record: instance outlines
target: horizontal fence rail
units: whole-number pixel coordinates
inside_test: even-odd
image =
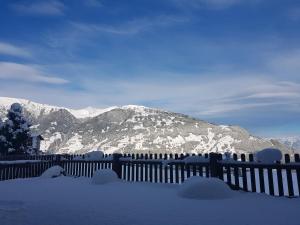
[[[51,155],[51,157],[44,155],[36,158],[36,162],[33,161],[21,163],[0,163],[0,180],[34,177],[40,176],[45,170],[55,165],[59,165],[65,169],[67,175],[74,176],[92,177],[95,170],[104,169],[111,169],[115,171],[121,179],[131,182],[175,183],[180,184],[191,176],[214,177],[221,179],[229,185],[232,189],[250,192],[265,193],[269,195],[294,197],[300,195],[300,159],[298,154],[291,156],[285,154],[283,162],[268,164],[258,163],[254,161],[254,157],[251,153],[247,158],[243,153],[239,157],[235,154],[229,159],[220,154],[212,153],[203,155],[204,161],[190,162],[184,159],[190,155],[166,154],[122,154],[105,155],[104,159],[95,161],[85,160],[83,155]]]

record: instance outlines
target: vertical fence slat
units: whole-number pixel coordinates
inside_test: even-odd
[[[299,169],[296,169],[297,181],[298,187],[298,192],[300,197],[300,168],[298,168]],[[294,156],[295,160],[296,163],[300,163],[300,159],[299,154],[295,154]]]
[[[189,164],[188,164],[184,167],[186,167],[186,171],[187,177],[188,179],[191,175],[191,169],[190,171],[191,168]]]
[[[131,163],[131,181],[134,181],[132,182],[136,181],[135,178],[135,170],[136,164],[135,163]],[[134,155],[133,156],[134,158]]]
[[[163,181],[163,166],[161,162],[159,165],[159,182],[162,183]]]
[[[126,164],[127,177],[127,181],[130,181],[130,164],[128,161]]]
[[[232,184],[231,174],[231,170],[230,166],[226,166],[226,168],[225,166],[226,170],[227,182],[230,187],[234,186]]]
[[[169,168],[170,176],[170,183],[174,183],[173,174],[173,165],[172,162]]]
[[[179,166],[177,162],[175,165],[175,183],[179,183]]]
[[[168,175],[168,171],[169,169],[167,165],[164,165],[163,169],[164,167],[164,183],[168,183],[168,179],[169,179]]]
[[[292,174],[291,169],[287,168],[286,171],[287,181],[288,191],[288,195],[290,196],[294,196],[293,182],[292,178]],[[285,163],[287,163],[285,164],[290,163],[290,156],[287,154],[285,154]]]
[[[274,195],[274,189],[273,176],[273,172],[272,168],[269,168],[267,169],[268,173],[268,177],[269,189],[269,193],[270,195]]]
[[[250,169],[251,185],[251,190],[252,192],[256,192],[256,183],[255,172],[254,167],[251,167]],[[249,160],[252,164],[254,160],[254,158],[253,154],[250,154],[249,156]]]
[[[185,179],[185,166],[182,162],[180,165],[180,171],[181,175],[180,173],[181,180],[181,183],[183,183]]]
[[[261,193],[265,193],[265,187],[264,176],[264,172],[263,168],[259,168],[259,176],[260,190]]]
[[[242,169],[242,173],[243,187],[243,191],[248,191],[247,176],[246,169],[247,168],[243,166]],[[241,160],[242,162],[246,162],[246,159],[245,154],[241,154]]]
[[[239,169],[237,164],[234,168],[234,173],[235,185],[235,189],[238,189],[236,190],[240,189],[239,180]],[[233,154],[233,158],[236,162],[237,160],[237,154]]]

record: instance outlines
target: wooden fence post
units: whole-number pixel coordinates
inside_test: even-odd
[[[219,154],[215,153],[210,153],[209,156],[210,156],[209,159],[209,165],[210,175],[211,177],[215,177],[219,178],[220,176],[220,171],[218,163],[219,158]]]
[[[117,175],[121,180],[122,177],[122,165],[120,161],[120,159],[122,156],[122,154],[114,153],[113,156],[112,165],[112,169]]]

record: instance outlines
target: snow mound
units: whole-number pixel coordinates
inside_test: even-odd
[[[109,169],[101,169],[103,170],[98,170],[94,172],[92,179],[92,184],[100,185],[103,184],[111,183],[119,181],[119,179],[117,175],[113,170]]]
[[[178,192],[178,194],[180,197],[192,199],[208,200],[221,199],[232,198],[234,195],[234,191],[230,189],[228,185],[220,179],[214,178],[192,177],[191,177],[185,181],[180,188]]]
[[[89,161],[98,160],[102,160],[104,157],[104,153],[101,151],[92,151],[85,154],[85,160],[91,160]]]
[[[65,175],[65,171],[62,167],[58,166],[54,166],[50,168],[45,171],[44,171],[40,177],[43,178],[53,178],[58,177],[62,175]]]
[[[267,148],[268,149],[264,149],[256,153],[255,156],[256,161],[262,163],[274,163],[278,161],[281,161],[282,157],[282,155],[281,151],[277,149]]]

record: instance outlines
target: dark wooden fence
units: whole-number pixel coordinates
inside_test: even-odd
[[[37,177],[41,175],[44,171],[51,167],[55,165],[57,165],[57,161],[41,161],[37,162],[18,163],[12,164],[0,164],[0,181],[3,180],[15,179],[20,178],[24,178]]]
[[[178,183],[182,183],[186,179],[192,176],[215,177],[222,179],[234,190],[240,190],[252,192],[264,193],[276,196],[287,196],[292,197],[299,196],[300,184],[300,160],[298,154],[294,155],[292,163],[289,155],[285,155],[284,161],[274,164],[268,164],[256,163],[252,154],[247,157],[243,154],[239,156],[234,154],[232,160],[220,160],[224,157],[219,154],[212,153],[203,155],[207,158],[207,161],[197,162],[186,162],[182,159],[189,155],[167,154],[141,154],[127,155],[114,154],[112,159],[112,157],[101,160],[93,161],[79,160],[73,156],[66,157],[56,156],[55,159],[45,160],[35,162],[6,164],[0,164],[0,180],[20,178],[35,177],[39,175],[48,168],[54,165],[59,165],[63,167],[68,175],[75,176],[79,176],[92,177],[95,170],[102,169],[113,169],[121,179],[132,182]]]

